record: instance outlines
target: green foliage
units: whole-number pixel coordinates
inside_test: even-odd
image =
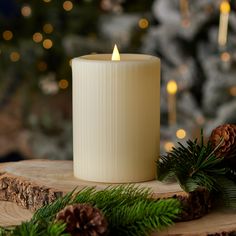
[[[180,212],[179,207],[179,202],[173,199],[167,200],[160,200],[156,202],[152,201],[152,202],[145,201],[136,202],[134,205],[117,207],[111,212],[109,222],[111,229],[110,228],[111,235],[132,235],[134,236],[149,235],[151,231],[155,229],[160,230],[168,226],[173,224],[172,218],[173,220]]]
[[[157,229],[161,230],[161,229],[170,225],[173,223],[173,219],[180,213],[180,203],[174,199],[166,200],[161,200],[155,201],[150,198],[151,193],[148,189],[139,187],[133,185],[112,187],[97,192],[93,189],[85,189],[85,197],[81,193],[74,199],[73,203],[83,202],[87,202],[102,210],[108,220],[111,235],[137,235],[135,236],[147,235],[151,231]]]
[[[220,190],[221,196],[225,206],[226,206],[232,209],[236,210],[236,185],[234,181],[226,177],[219,177],[217,180],[220,186],[221,186]]]
[[[205,145],[203,141],[203,132],[202,134],[201,141],[199,145],[197,138],[193,141],[188,139],[186,147],[180,143],[178,147],[174,148],[172,151],[161,157],[157,163],[157,173],[159,181],[167,181],[171,179],[176,179],[182,187],[184,191],[191,192],[199,188],[206,188],[209,192],[213,192],[217,196],[219,201],[223,200],[224,204],[232,209],[236,209],[236,171],[232,169],[229,164],[225,161],[223,157],[216,157],[215,153],[220,146],[221,142],[219,144],[214,150],[209,142]]]
[[[19,226],[18,226],[10,232],[3,234],[5,236],[30,236],[69,236],[69,235],[64,233],[66,226],[67,225],[58,222],[48,221],[50,222],[46,221],[39,220],[35,223],[32,222],[34,221],[26,222],[23,223]]]
[[[37,211],[36,212],[31,220],[20,225],[10,231],[3,229],[0,235],[9,236],[7,235],[21,236],[25,235],[30,236],[67,236],[64,232],[66,225],[55,221],[56,214],[68,204],[81,203],[89,203],[102,210],[108,221],[109,227],[109,231],[111,235],[134,235],[139,236],[146,235],[154,230],[160,230],[172,224],[174,219],[177,218],[181,210],[181,207],[179,201],[175,199],[159,200],[150,199],[152,193],[149,189],[137,187],[132,185],[121,186],[113,187],[109,187],[103,190],[98,191],[94,188],[85,188],[77,192],[74,191],[59,199],[53,203],[45,206]]]
[[[226,175],[226,170],[221,164],[224,158],[216,158],[215,152],[219,146],[219,144],[216,149],[212,149],[210,142],[205,145],[203,141],[203,133],[202,138],[200,144],[198,144],[198,140],[196,138],[194,141],[190,140],[187,141],[187,146],[183,146],[180,142],[178,147],[174,148],[171,152],[163,156],[161,156],[157,164],[158,173],[158,179],[162,181],[167,180],[174,177],[179,183],[183,189],[187,192],[191,192],[195,190],[199,187],[203,187],[210,191],[214,190],[218,190],[220,187],[217,181],[217,177]]]
[[[66,226],[66,224],[62,224],[58,222],[54,223],[56,222],[53,222],[47,226],[47,230],[45,235],[50,236],[69,236],[69,234],[64,233]]]

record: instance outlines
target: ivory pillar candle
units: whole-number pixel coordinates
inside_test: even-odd
[[[111,61],[111,54],[96,54],[83,56],[72,60],[73,82],[73,135],[74,157],[74,175],[78,178],[89,181],[115,183],[134,182],[147,181],[155,178],[156,170],[156,160],[159,154],[160,99],[160,60],[154,56],[135,54],[120,54],[120,61]]]

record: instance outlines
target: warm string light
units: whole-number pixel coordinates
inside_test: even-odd
[[[50,39],[45,39],[43,42],[43,47],[46,49],[48,49],[52,48],[53,44],[52,40]]]
[[[222,63],[221,64],[221,69],[226,71],[230,69],[232,62],[231,64],[232,60],[231,62],[231,56],[229,52],[223,52],[222,54],[221,52],[220,58]]]
[[[73,3],[71,1],[67,0],[68,1],[64,1],[63,5],[63,9],[66,11],[71,11],[73,8]]]
[[[231,55],[227,52],[223,52],[221,55],[221,60],[224,62],[229,62],[231,59]]]
[[[138,23],[138,24],[141,29],[145,29],[148,28],[149,24],[149,21],[145,18],[141,18]]]
[[[60,89],[64,89],[64,90],[68,88],[69,84],[69,82],[65,79],[61,79],[58,84],[58,85]]]
[[[223,0],[220,5],[220,17],[219,26],[218,39],[218,43],[220,47],[225,47],[227,42],[228,30],[228,24],[230,9],[230,5],[228,1],[227,0]]]
[[[50,0],[42,0],[46,3],[50,3],[52,1]]]
[[[18,52],[14,51],[10,53],[10,59],[12,62],[16,62],[20,60],[20,54]]]
[[[21,14],[25,17],[30,17],[32,13],[32,10],[30,6],[29,5],[26,5],[22,6],[21,10]]]
[[[190,18],[189,5],[189,1],[187,0],[180,0],[180,7],[181,19],[181,23],[183,27],[188,27],[190,24]]]
[[[13,37],[13,33],[9,30],[7,30],[3,32],[2,36],[4,40],[8,41],[12,39]]]
[[[184,139],[186,136],[186,131],[183,129],[178,129],[176,132],[176,137],[180,139]]]
[[[174,143],[169,141],[164,144],[164,148],[166,152],[170,152],[174,147]]]
[[[176,94],[178,90],[178,87],[176,81],[172,80],[171,80],[167,83],[167,87],[166,87],[168,94],[168,117],[169,125],[171,126],[176,124],[177,117],[176,106]]]
[[[48,34],[52,33],[54,29],[52,24],[48,23],[43,26],[43,31]]]
[[[43,38],[43,35],[41,33],[37,32],[33,34],[33,38],[32,36],[34,42],[38,43],[42,42]]]

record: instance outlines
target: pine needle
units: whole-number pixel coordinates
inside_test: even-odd
[[[176,219],[181,211],[181,206],[179,201],[175,199],[157,200],[151,199],[150,197],[152,193],[150,189],[138,187],[133,185],[122,185],[115,187],[109,187],[103,190],[98,191],[94,188],[85,188],[77,192],[73,191],[65,196],[46,206],[38,210],[30,221],[24,223],[16,228],[9,234],[2,234],[5,236],[9,235],[50,236],[65,236],[64,231],[65,227],[66,226],[55,222],[55,217],[58,211],[59,211],[69,204],[80,203],[89,203],[98,208],[103,212],[108,221],[109,227],[109,231],[111,235],[131,235],[140,236],[147,235],[154,230],[160,230],[173,224],[173,220]]]
[[[220,176],[224,176],[226,173],[226,169],[221,165],[223,158],[216,157],[215,153],[219,146],[216,148],[214,150],[209,142],[204,146],[203,139],[203,132],[202,134],[201,141],[199,145],[197,139],[193,140],[188,140],[185,147],[182,143],[178,143],[179,146],[175,148],[170,152],[165,155],[160,157],[159,161],[157,163],[157,170],[158,168],[157,176],[160,181],[164,181],[174,177],[179,183],[183,190],[187,192],[191,192],[195,190],[200,187],[205,188],[210,191],[219,189],[220,187],[216,179]]]

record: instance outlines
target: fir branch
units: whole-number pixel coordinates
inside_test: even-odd
[[[47,230],[45,236],[69,236],[69,234],[64,233],[66,226],[66,224],[63,224],[59,222],[52,222],[52,223],[48,225]]]
[[[160,181],[169,180],[171,176],[177,180],[182,188],[187,192],[191,192],[195,190],[200,187],[203,187],[210,191],[215,190],[219,190],[220,187],[216,179],[220,176],[224,176],[226,174],[226,170],[221,164],[224,158],[219,158],[214,154],[217,150],[219,148],[220,144],[214,150],[211,146],[210,141],[204,146],[203,139],[203,132],[202,134],[201,141],[199,145],[197,139],[193,140],[188,140],[185,146],[180,143],[178,143],[179,146],[175,148],[170,152],[165,155],[160,157],[159,161],[157,163],[157,176]]]
[[[72,192],[50,204],[38,210],[30,221],[18,226],[9,234],[2,234],[5,236],[9,235],[50,236],[65,236],[64,231],[65,226],[55,222],[55,217],[58,212],[68,204],[79,203],[89,203],[102,210],[109,223],[109,229],[112,235],[135,235],[140,236],[145,235],[154,230],[160,230],[168,226],[173,224],[173,220],[178,217],[181,210],[180,202],[176,199],[158,200],[151,199],[150,197],[152,193],[149,189],[139,187],[132,185],[121,186],[113,187],[109,187],[103,190],[98,191],[94,188],[86,188],[75,193],[75,191]]]
[[[149,202],[145,201],[137,202],[130,206],[124,206],[115,208],[113,212],[109,215],[111,220],[109,222],[111,235],[117,236],[120,235],[132,235],[136,236],[149,235],[151,231],[156,230],[160,230],[164,228],[173,224],[172,219],[176,218],[176,217],[180,212],[180,203],[174,199],[169,199],[167,200],[162,200]],[[145,221],[142,219],[146,219]]]
[[[142,200],[150,198],[151,192],[149,189],[145,188],[141,188],[137,186],[131,185],[120,185],[122,186],[109,187],[103,190],[97,191],[92,190],[91,188],[83,190],[83,194],[79,194],[74,198],[73,203],[82,203],[86,202],[91,204],[96,207],[102,210],[105,214],[109,214],[110,211],[115,207],[126,206],[131,205]],[[83,197],[83,196],[85,192],[86,197],[87,198]],[[88,193],[90,190],[91,194],[89,196]]]
[[[99,191],[95,192],[89,196],[87,196],[86,202],[91,204],[102,210],[108,220],[111,235],[138,235],[136,236],[146,235],[152,231],[156,229],[161,229],[170,225],[173,224],[173,219],[175,219],[180,212],[180,203],[174,199],[166,200],[160,200],[156,201],[151,199],[150,197],[152,193],[149,189],[143,188],[138,187],[133,185],[123,186],[122,185],[118,187],[109,187],[104,190]],[[73,202],[76,203],[81,202],[81,193],[75,198]]]
[[[235,182],[230,179],[226,177],[219,177],[217,180],[221,187],[221,193],[220,191],[224,205],[225,205],[230,208],[234,210],[236,210],[236,187]]]

